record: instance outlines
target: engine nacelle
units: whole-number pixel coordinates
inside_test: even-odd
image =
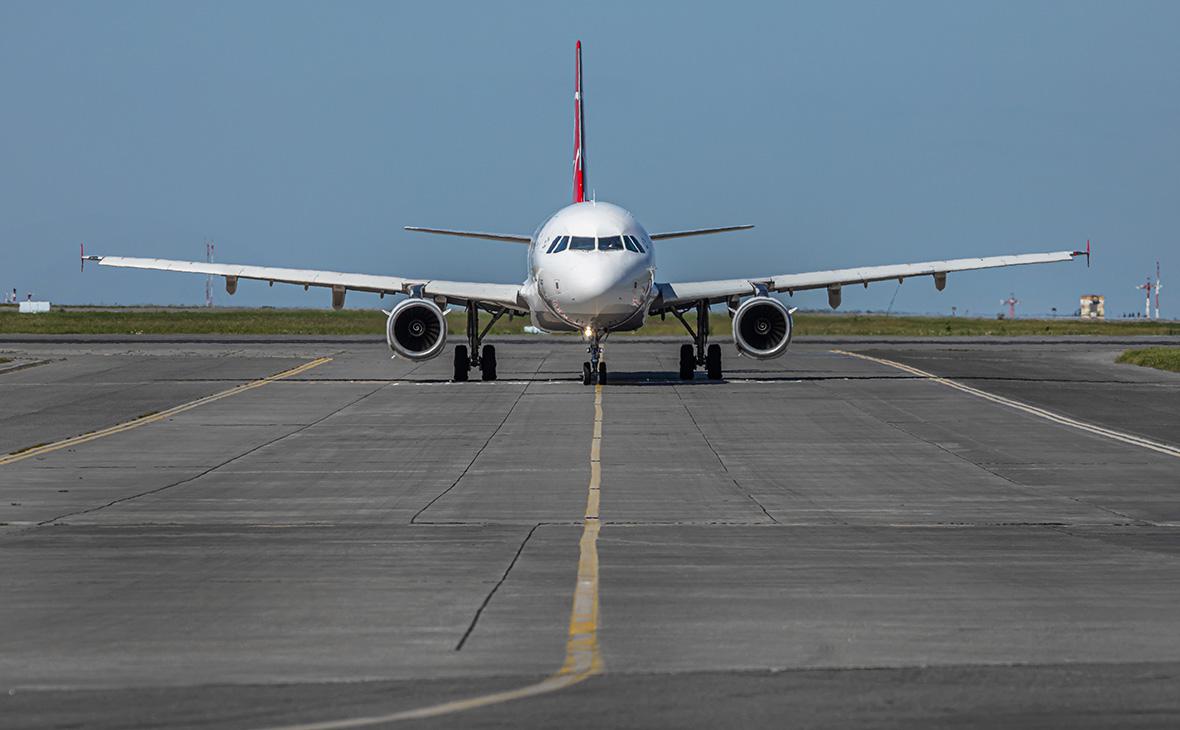
[[[447,324],[445,316],[441,310],[434,302],[429,300],[412,298],[404,300],[397,304],[389,314],[386,331],[388,345],[395,354],[413,361],[420,361],[435,357],[441,353],[446,344]]]
[[[788,309],[779,301],[771,297],[761,296],[749,299],[742,303],[734,313],[732,325],[735,344],[740,353],[759,359],[769,359],[781,356],[789,345],[793,331],[792,317]]]

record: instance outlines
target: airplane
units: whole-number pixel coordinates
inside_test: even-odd
[[[1035,253],[864,267],[712,281],[664,282],[656,278],[655,243],[685,237],[747,230],[752,224],[649,233],[626,208],[587,197],[585,124],[581,41],[576,42],[574,108],[573,202],[546,219],[532,235],[512,234],[406,226],[408,231],[517,243],[528,247],[528,278],[521,284],[466,282],[258,266],[80,254],[83,260],[106,266],[185,272],[224,277],[227,292],[233,295],[241,278],[331,289],[332,308],[342,308],[348,291],[406,295],[386,315],[386,339],[393,356],[419,362],[441,355],[446,347],[449,306],[461,307],[466,313],[466,338],[453,349],[453,381],[467,381],[471,370],[479,368],[482,381],[497,379],[496,346],[483,343],[492,326],[504,315],[529,317],[534,327],[546,332],[580,332],[588,344],[588,359],[582,365],[581,378],[583,385],[608,382],[603,343],[611,333],[640,329],[649,317],[671,315],[681,322],[693,342],[680,345],[679,378],[690,381],[702,367],[711,381],[723,378],[721,346],[709,341],[709,307],[724,302],[732,318],[733,341],[738,354],[764,360],[784,355],[793,337],[793,311],[771,294],[827,288],[830,307],[839,307],[843,286],[931,275],[936,288],[943,291],[949,272],[1067,261],[1084,255],[1089,263],[1090,250]],[[480,329],[479,312],[489,312],[491,320]],[[695,311],[695,329],[689,320]]]

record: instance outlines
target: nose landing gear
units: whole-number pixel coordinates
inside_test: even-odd
[[[583,363],[582,372],[582,385],[590,385],[596,382],[604,386],[607,382],[607,367],[603,355],[603,348],[601,342],[603,335],[595,331],[590,337],[590,343],[588,349],[590,360]]]

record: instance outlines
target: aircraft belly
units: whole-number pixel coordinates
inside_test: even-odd
[[[548,311],[532,309],[531,316],[533,326],[546,331],[553,332],[579,332],[581,328],[568,323]]]

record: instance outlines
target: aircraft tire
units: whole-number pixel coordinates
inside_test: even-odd
[[[497,364],[495,347],[492,345],[484,345],[482,349],[482,354],[480,367],[482,380],[487,381],[495,381],[497,378]]]
[[[593,372],[589,362],[584,362],[582,369],[582,385],[591,385],[593,381]]]
[[[454,382],[464,382],[468,380],[469,359],[468,354],[468,350],[466,345],[456,345],[454,352],[454,371],[453,378]]]
[[[604,360],[598,363],[598,373],[597,371],[598,379],[597,383],[604,385],[607,383],[607,366]]]
[[[722,362],[721,349],[719,344],[712,344],[708,346],[706,357],[706,367],[707,375],[710,380],[722,380]]]
[[[679,376],[681,380],[693,380],[695,369],[695,359],[693,351],[693,346],[690,344],[683,344],[680,349],[679,368]]]

